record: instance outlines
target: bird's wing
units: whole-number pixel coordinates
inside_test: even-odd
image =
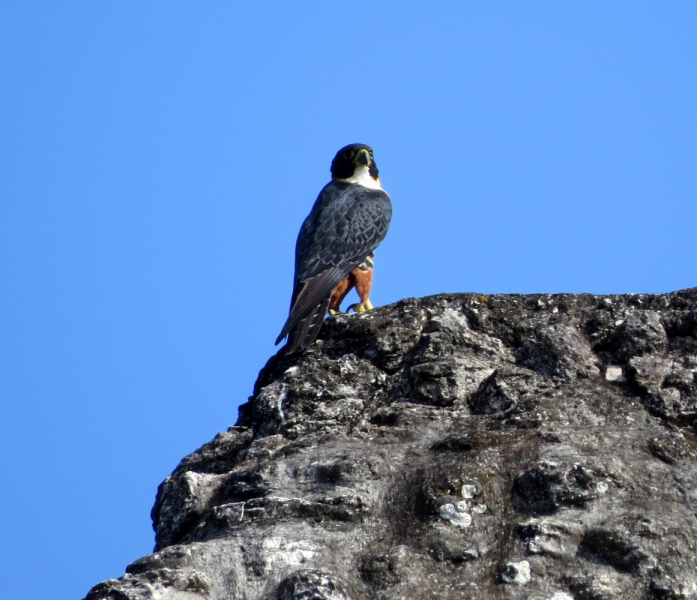
[[[303,320],[315,321],[313,340],[326,313],[326,308],[318,316],[319,310],[335,286],[344,278],[381,242],[387,231],[391,217],[391,206],[389,196],[383,190],[371,190],[361,186],[333,181],[322,190],[310,214],[303,224],[296,245],[296,274],[290,314],[277,342],[298,327]]]
[[[358,264],[372,251],[376,248],[385,236],[391,217],[391,206],[389,196],[383,190],[371,190],[362,186],[333,181],[323,189],[312,211],[301,228],[296,247],[296,285],[317,276],[332,267],[338,267],[351,263]]]

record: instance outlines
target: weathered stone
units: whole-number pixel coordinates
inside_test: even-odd
[[[661,323],[660,315],[656,311],[648,310],[644,311],[632,311],[618,328],[616,337],[618,356],[625,360],[631,357],[660,352],[665,350],[667,343],[667,335]]]
[[[327,319],[317,342],[305,352],[290,356],[279,353],[262,369],[249,402],[241,407],[239,423],[184,459],[159,488],[153,514],[157,552],[130,564],[124,577],[99,584],[89,592],[88,600],[226,600],[491,599],[536,600],[697,600],[697,288],[666,295],[591,296],[559,295],[512,296],[446,295],[407,300],[360,315],[341,315]]]
[[[542,461],[527,470],[516,478],[513,485],[513,507],[523,514],[536,516],[552,514],[565,506],[585,507],[588,502],[596,497],[592,484],[594,475],[588,469],[581,465],[568,466],[550,462]]]
[[[649,555],[643,550],[638,542],[634,540],[625,532],[598,527],[587,531],[582,538],[579,548],[581,552],[587,554],[592,558],[610,565],[620,571],[633,571],[639,569],[640,565],[653,566]]]
[[[511,562],[506,565],[502,571],[501,576],[501,580],[505,583],[519,585],[524,585],[531,581],[530,563],[526,560],[521,560],[523,561]]]
[[[380,589],[393,586],[399,583],[405,578],[406,572],[409,568],[408,559],[410,553],[408,548],[404,546],[398,546],[385,552],[370,554],[362,558],[359,563],[359,571],[363,579],[372,586]]]
[[[519,525],[518,532],[522,540],[526,542],[527,552],[532,555],[539,554],[556,557],[572,556],[577,552],[579,537],[582,527],[577,523],[547,519],[532,519]]]
[[[341,585],[331,575],[318,571],[304,571],[295,574],[285,580],[280,586],[278,592],[275,597],[278,600],[348,600],[348,597]]]

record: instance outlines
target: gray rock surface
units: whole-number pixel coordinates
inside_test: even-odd
[[[152,514],[156,535],[155,553],[129,564],[125,577],[96,585],[87,600],[185,599],[304,600],[411,599],[652,600],[697,599],[697,381],[697,288],[666,295],[593,296],[589,295],[446,295],[407,300],[360,315],[341,315],[328,320],[316,345],[298,356],[274,356],[260,373],[253,395],[241,409],[238,423],[186,458],[160,486]]]

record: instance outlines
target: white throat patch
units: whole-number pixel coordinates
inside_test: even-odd
[[[364,165],[357,165],[353,175],[342,180],[347,182],[360,185],[370,189],[382,189],[379,179],[377,181],[371,177],[368,166]]]

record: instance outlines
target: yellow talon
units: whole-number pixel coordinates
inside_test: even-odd
[[[340,311],[332,310],[334,309],[329,309],[329,311],[328,311],[332,316],[340,313]]]
[[[366,309],[365,309],[363,305],[359,303],[356,303],[351,305],[347,308],[347,312],[351,311],[349,310],[353,310],[356,312],[360,313],[365,312]]]
[[[370,300],[366,300],[364,304],[358,303],[352,304],[347,308],[347,312],[353,310],[356,312],[361,313],[365,312],[374,308]]]

